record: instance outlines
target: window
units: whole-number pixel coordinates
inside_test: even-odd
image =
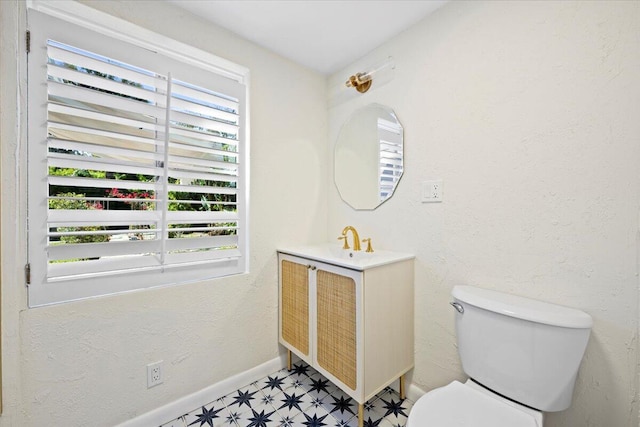
[[[31,50],[28,59],[29,114],[28,157],[29,166],[28,199],[29,255],[31,270],[29,304],[35,306],[161,285],[237,274],[246,271],[247,235],[245,106],[246,88],[243,82],[144,48],[35,12],[30,12]]]

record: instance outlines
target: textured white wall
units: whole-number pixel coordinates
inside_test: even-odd
[[[13,178],[24,174],[24,158],[18,156],[16,57],[22,58],[23,33],[16,30],[24,21],[24,2],[0,1],[2,37],[2,285],[3,347],[5,414],[0,419],[0,426],[66,425],[71,426],[110,426],[146,412],[277,357],[279,350],[277,342],[277,276],[275,248],[282,245],[316,242],[324,238],[326,223],[327,110],[324,104],[326,85],[324,77],[294,64],[163,2],[87,2],[90,6],[250,68],[251,74],[251,271],[249,275],[27,310],[22,271],[25,263],[24,182]],[[146,364],[160,359],[164,360],[164,385],[146,390]]]
[[[356,226],[361,236],[371,236],[375,247],[416,253],[416,366],[412,381],[427,390],[464,377],[456,353],[450,290],[456,284],[478,285],[580,308],[593,315],[595,325],[579,377],[572,408],[547,417],[549,427],[638,426],[637,400],[638,256],[640,200],[640,24],[640,2],[586,1],[574,2],[470,2],[454,1],[330,79],[329,87],[334,87],[363,66],[393,56],[396,63],[395,79],[386,85],[330,108],[330,156],[342,121],[359,106],[374,102],[393,106],[405,130],[406,171],[393,198],[373,212],[354,211],[341,201],[334,187],[329,194],[329,240],[333,240],[347,223]],[[444,201],[440,204],[420,203],[420,182],[437,178],[444,179]]]

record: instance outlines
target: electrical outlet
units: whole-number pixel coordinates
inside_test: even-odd
[[[422,184],[422,203],[431,202],[442,202],[443,194],[443,180],[439,180],[425,181]]]
[[[162,360],[157,362],[153,363],[147,365],[147,388],[153,387],[163,383]]]

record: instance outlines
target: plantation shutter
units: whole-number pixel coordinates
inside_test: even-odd
[[[29,219],[30,253],[33,282],[30,288],[30,306],[184,281],[216,277],[243,272],[246,257],[243,131],[246,88],[241,82],[31,11],[29,17],[32,36],[32,51],[29,55]]]

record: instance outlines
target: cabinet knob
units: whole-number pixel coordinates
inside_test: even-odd
[[[307,265],[307,268],[312,270],[312,271],[317,269],[317,267],[312,265]]]

